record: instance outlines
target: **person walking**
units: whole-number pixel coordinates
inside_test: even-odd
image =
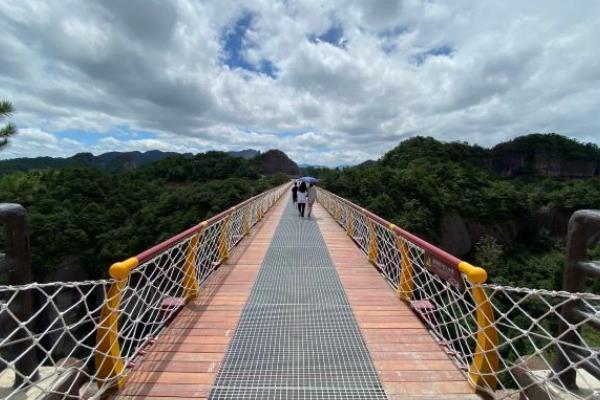
[[[316,187],[314,183],[309,183],[309,186],[307,192],[307,215],[310,219],[311,215],[312,209],[317,197],[317,192]]]
[[[307,196],[307,188],[306,184],[303,180],[298,187],[297,197],[297,201],[299,213],[300,217],[304,217],[305,208],[306,204]]]
[[[292,200],[295,205],[297,202],[297,195],[298,189],[297,182],[294,182],[294,184],[291,190],[292,194]]]

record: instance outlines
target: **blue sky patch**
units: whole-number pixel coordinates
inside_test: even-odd
[[[248,62],[244,56],[244,47],[249,45],[243,41],[246,33],[251,26],[254,18],[251,13],[244,13],[234,24],[232,28],[226,31],[223,35],[224,49],[225,55],[224,63],[232,69],[238,68],[253,72],[263,73],[274,78],[277,70],[270,60],[262,60],[259,65],[254,65]]]
[[[396,39],[403,34],[408,31],[407,27],[402,25],[398,25],[392,28],[384,30],[378,33],[378,36],[383,39],[382,49],[387,55],[396,49]]]
[[[61,139],[71,139],[87,145],[93,145],[102,139],[111,136],[123,141],[130,140],[152,139],[157,137],[156,134],[148,131],[140,130],[133,130],[125,125],[120,125],[103,132],[93,131],[69,130],[65,130],[54,132],[55,136]]]
[[[423,64],[427,58],[434,56],[446,56],[450,57],[454,52],[454,47],[445,44],[440,46],[433,48],[425,52],[419,53],[413,57],[413,62],[418,65]]]
[[[341,48],[345,48],[344,33],[343,28],[338,25],[332,25],[327,31],[320,35],[309,35],[308,39],[314,43],[321,42],[325,42],[337,47]]]

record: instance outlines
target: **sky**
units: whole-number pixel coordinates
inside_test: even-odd
[[[444,141],[460,140],[487,146],[530,132],[557,132],[584,142],[600,143],[600,1],[512,0],[497,1],[375,0],[366,1],[334,0],[231,1],[165,0],[1,0],[0,9],[0,98],[11,101],[16,111],[10,119],[20,131],[0,153],[0,158],[43,156],[68,156],[85,151],[97,154],[109,151],[158,150],[198,153],[210,150],[281,149],[297,162],[331,166],[353,164],[378,157],[412,135],[428,135]]]

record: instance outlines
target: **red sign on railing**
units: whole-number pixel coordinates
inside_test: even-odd
[[[455,266],[447,264],[428,255],[427,254],[425,261],[425,265],[427,269],[452,285],[461,290],[464,289],[464,283],[461,276],[460,272]]]

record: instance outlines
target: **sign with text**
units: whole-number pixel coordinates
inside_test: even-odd
[[[456,266],[451,266],[428,255],[426,257],[426,265],[427,269],[441,278],[454,286],[458,289],[464,289],[464,283],[461,276],[460,272]]]

